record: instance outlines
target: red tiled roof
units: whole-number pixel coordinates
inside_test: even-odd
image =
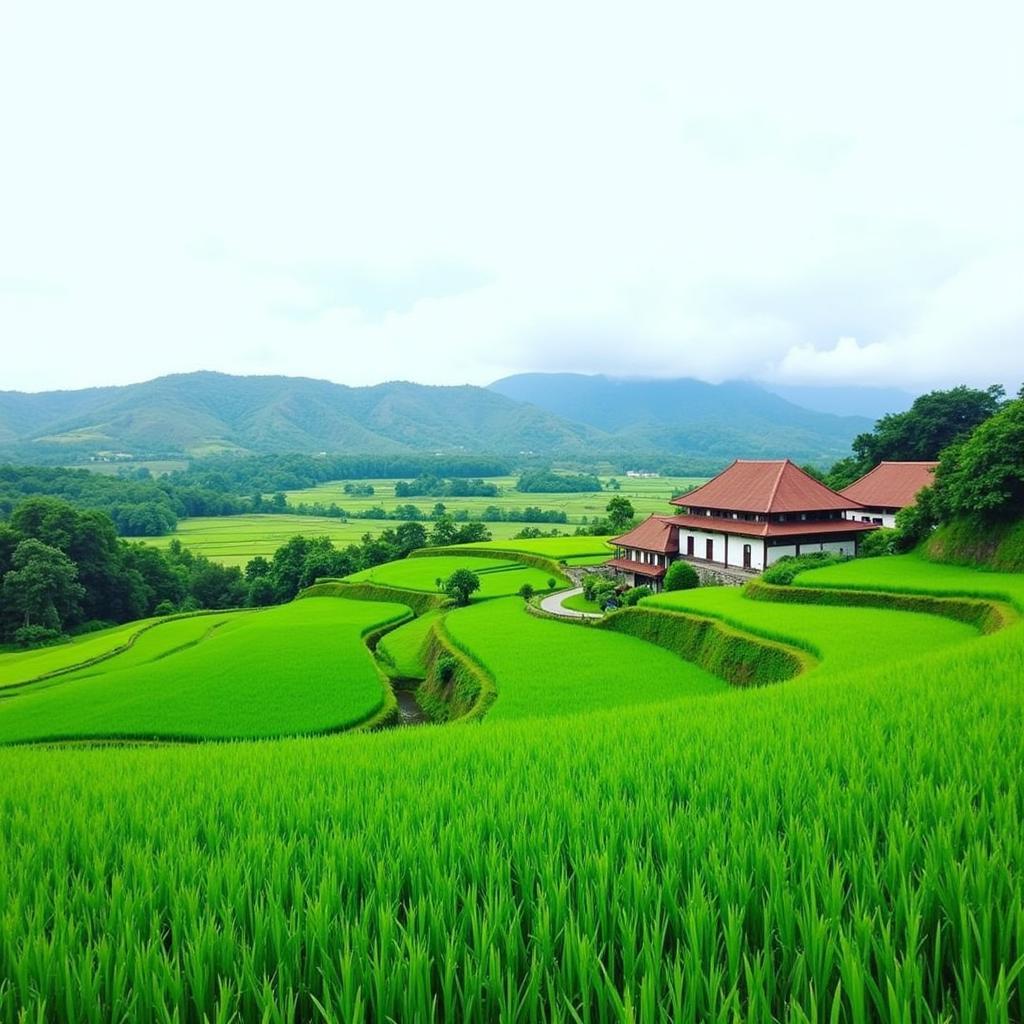
[[[934,483],[934,471],[938,462],[883,462],[840,492],[844,496],[864,506],[879,508],[902,508],[913,504],[918,492]]]
[[[680,515],[670,521],[680,528],[709,532],[715,532],[755,537],[775,537],[863,532],[877,528],[872,524],[843,519],[819,521],[767,522],[756,522],[698,515]]]
[[[636,527],[624,535],[610,539],[610,543],[615,546],[640,549],[662,553],[677,553],[679,549],[677,533],[671,526],[676,517],[653,515]]]
[[[787,459],[770,461],[736,460],[725,470],[706,484],[687,494],[672,499],[672,504],[679,506],[741,511],[755,513],[780,513],[847,509],[856,508],[858,503],[831,490]]]
[[[666,567],[649,564],[623,558],[619,558],[610,560],[603,564],[622,571],[638,573],[650,577],[658,578],[663,577],[666,571]]]

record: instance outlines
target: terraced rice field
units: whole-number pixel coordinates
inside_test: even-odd
[[[483,551],[518,552],[540,556],[555,561],[564,561],[570,565],[582,565],[602,562],[612,557],[613,551],[604,537],[582,536],[564,536],[566,537],[511,540],[495,540],[470,545],[474,551]]]
[[[457,645],[477,660],[497,682],[498,696],[486,719],[497,722],[533,716],[561,715],[670,700],[726,690],[726,683],[656,646],[628,636],[529,616],[518,599],[490,601],[448,616],[446,629]]]
[[[965,567],[931,562],[914,553],[880,558],[860,559],[802,573],[795,580],[796,586],[863,589],[909,593],[927,593],[950,596],[989,597],[1008,601],[1024,612],[1024,574],[981,571]]]
[[[147,619],[88,634],[68,642],[35,650],[0,653],[0,689],[21,684],[44,676],[65,672],[70,668],[105,656],[130,642],[141,632],[160,620],[156,619]]]
[[[446,579],[458,569],[469,569],[479,576],[481,587],[473,596],[473,600],[516,594],[524,584],[529,584],[537,591],[547,590],[551,574],[514,561],[466,556],[424,556],[388,563],[355,573],[345,579],[351,582],[370,581],[379,585],[411,590],[435,592],[439,590],[437,581]]]
[[[431,626],[441,617],[440,612],[428,612],[386,634],[378,643],[378,651],[383,654],[385,663],[397,678],[420,679],[425,678],[426,668],[421,657],[421,652]]]
[[[640,601],[642,605],[677,611],[685,611],[720,619],[737,628],[804,648],[821,658],[821,666],[807,674],[806,679],[816,678],[820,673],[843,673],[920,657],[940,648],[978,640],[978,631],[963,623],[928,614],[883,609],[783,604],[745,598],[741,588],[714,587],[660,594]]]
[[[1024,1019],[1024,692],[1024,625],[983,637],[952,621],[908,613],[770,604],[714,588],[672,597],[816,648],[823,663],[801,680],[743,691],[693,675],[667,652],[617,634],[527,617],[517,599],[486,601],[447,615],[448,631],[493,671],[500,695],[483,724],[238,744],[119,749],[0,748],[0,1022],[130,1020],[637,1022],[1015,1022]],[[895,569],[880,559],[854,563],[865,585],[880,586]],[[915,567],[915,586],[945,590],[949,576],[925,563]],[[395,648],[412,650],[411,632]]]
[[[309,599],[265,611],[223,613],[170,620],[142,633],[128,650],[94,665],[12,691],[0,700],[0,742],[92,737],[249,738],[329,731],[351,726],[369,717],[384,704],[384,688],[359,637],[372,626],[408,615],[403,606],[320,599]]]

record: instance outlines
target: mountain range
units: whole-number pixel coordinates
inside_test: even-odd
[[[397,381],[369,387],[350,387],[321,380],[278,376],[242,377],[204,371],[166,376],[140,384],[38,393],[0,392],[0,456],[21,461],[80,461],[101,453],[198,456],[221,452],[318,452],[365,454],[422,452],[589,457],[593,458],[652,453],[726,461],[738,456],[827,461],[847,454],[852,436],[872,426],[867,417],[837,416],[801,407],[752,383],[708,384],[690,379],[641,381],[569,374],[523,374],[505,378],[487,387],[422,385]]]

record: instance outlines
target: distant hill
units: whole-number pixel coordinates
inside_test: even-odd
[[[647,455],[677,456],[718,466],[736,457],[788,457],[825,463],[848,453],[851,437],[872,425],[868,419],[834,416],[801,408],[750,383],[712,385],[693,380],[633,381],[575,375],[525,374],[500,380],[489,388],[427,386],[396,381],[371,387],[349,387],[321,380],[275,376],[249,377],[202,372],[167,376],[136,385],[33,394],[0,391],[0,457],[20,461],[75,462],[106,452],[138,456],[207,455],[221,452],[395,454],[419,452],[562,456],[585,460]]]
[[[861,416],[876,420],[888,414],[903,412],[910,408],[916,396],[914,393],[895,388],[827,386],[789,386],[764,383],[762,387],[794,404],[811,410],[830,413],[840,416]]]
[[[449,453],[583,452],[604,440],[601,433],[478,387],[432,387],[407,383],[390,383],[357,389],[319,380],[285,377],[243,377],[201,372],[163,377],[137,385],[35,394],[0,392],[0,454],[19,458],[65,454],[69,459],[98,452],[211,454],[218,452],[342,452],[370,454],[435,451]]]
[[[664,380],[640,380],[570,374],[522,374],[503,378],[489,387],[508,398],[530,403],[564,418],[614,434],[628,450],[656,451],[724,457],[782,457],[823,462],[848,454],[850,442],[857,433],[870,429],[873,421],[865,417],[832,415],[800,407],[752,383],[732,382],[715,385],[688,378]]]

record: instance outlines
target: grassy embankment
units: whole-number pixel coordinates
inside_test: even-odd
[[[1024,757],[1024,627],[1015,625],[983,638],[957,623],[937,618],[936,650],[912,636],[932,617],[855,608],[860,629],[841,630],[837,609],[737,601],[758,625],[820,649],[823,665],[800,681],[743,691],[724,687],[676,701],[544,717],[488,717],[480,727],[166,749],[0,750],[0,907],[0,1020],[173,1019],[559,1021],[918,1021],[1024,1019],[1024,795],[1019,767]],[[486,643],[480,620],[516,604],[497,600],[450,615]],[[560,655],[554,642],[539,672],[521,679],[544,701],[543,674]],[[602,630],[535,620],[562,635],[603,636]],[[949,580],[920,569],[916,585],[946,590]],[[889,571],[878,558],[862,582],[878,588]],[[504,674],[522,672],[510,652]]]
[[[314,598],[263,611],[225,613],[170,620],[142,633],[128,650],[93,665],[11,691],[0,702],[0,742],[20,742],[67,738],[159,738],[184,739],[249,738],[335,731],[368,720],[390,698],[360,637],[383,624],[409,615],[405,607]]]

